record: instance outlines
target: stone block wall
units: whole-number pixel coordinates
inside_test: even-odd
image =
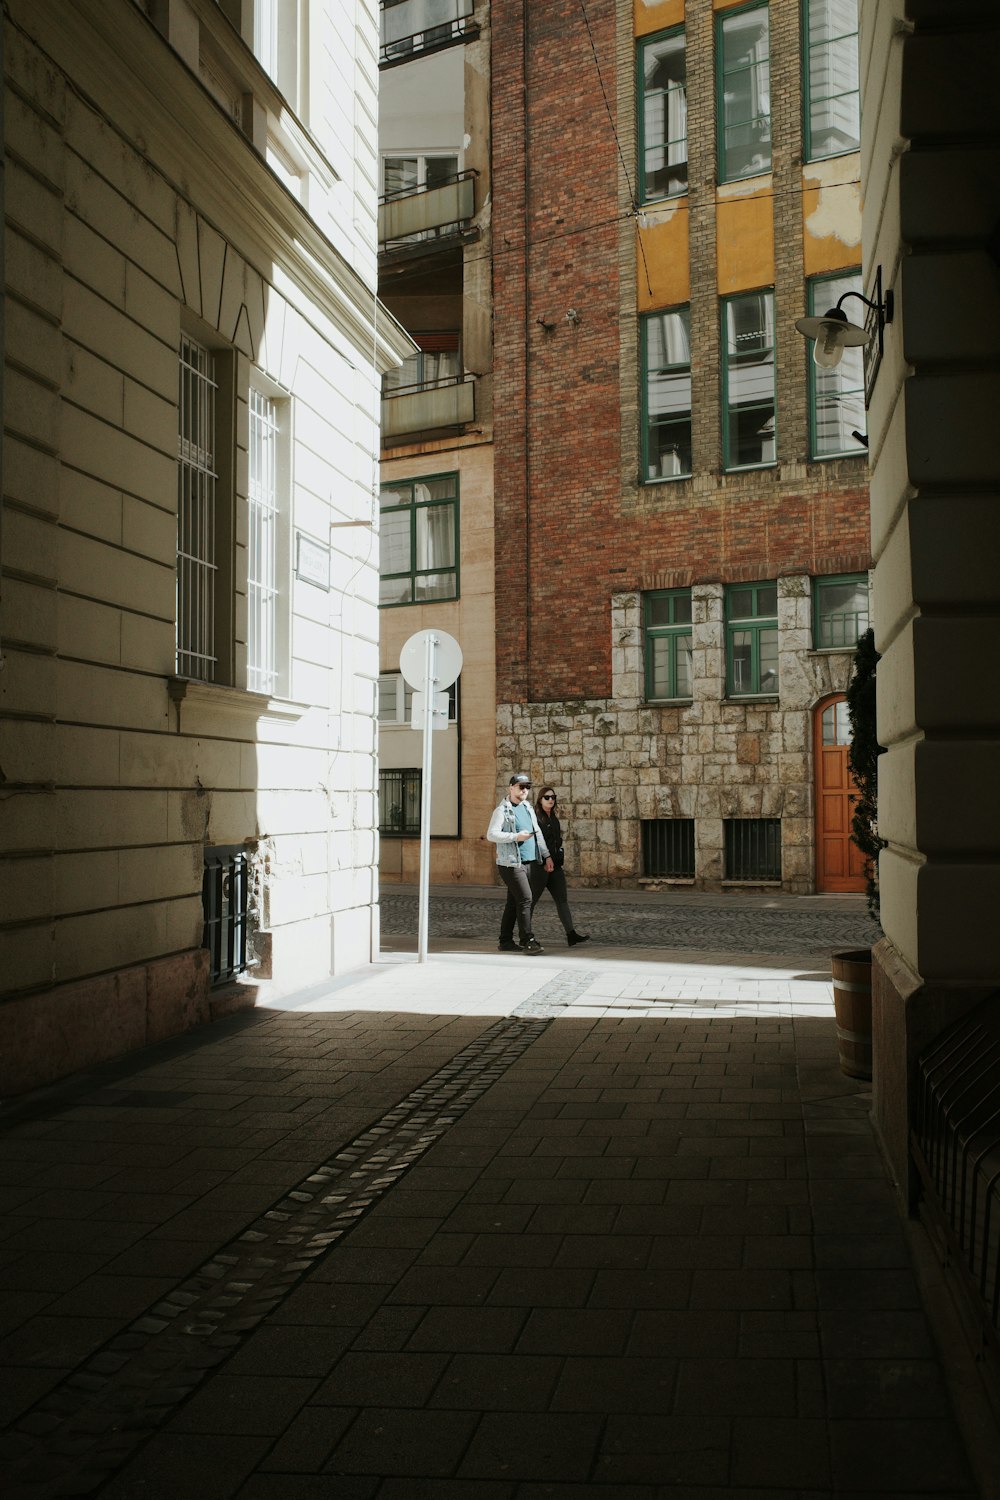
[[[695,584],[692,589],[694,678],[691,703],[663,705],[644,702],[642,599],[640,593],[618,593],[611,598],[613,694],[605,699],[499,705],[497,719],[498,765],[527,768],[536,785],[550,781],[559,791],[570,877],[585,885],[633,887],[642,880],[641,822],[655,819],[688,818],[695,820],[695,887],[720,890],[725,880],[723,824],[726,818],[781,819],[783,889],[804,894],[814,889],[812,711],[822,699],[845,690],[851,669],[851,651],[811,649],[812,595],[809,576],[794,573],[778,580],[779,696],[767,699],[726,701],[724,586],[716,583]]]

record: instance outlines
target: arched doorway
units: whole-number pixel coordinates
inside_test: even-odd
[[[864,859],[850,838],[852,812],[856,795],[848,768],[848,751],[851,737],[846,700],[842,694],[822,701],[814,710],[813,725],[815,785],[816,889],[819,893],[863,892],[865,888]]]

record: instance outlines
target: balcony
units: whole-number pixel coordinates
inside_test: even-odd
[[[480,27],[474,16],[474,0],[382,0],[380,15],[380,68],[407,62],[412,58],[479,36]]]
[[[413,258],[453,244],[478,239],[478,230],[471,225],[475,212],[475,171],[466,171],[434,184],[387,194],[380,201],[378,212],[378,239],[381,262]]]
[[[463,375],[452,379],[394,389],[383,396],[381,406],[381,434],[383,446],[402,442],[441,431],[452,431],[476,421],[475,376]]]

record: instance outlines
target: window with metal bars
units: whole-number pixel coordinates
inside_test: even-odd
[[[420,835],[420,823],[422,773],[418,767],[379,771],[379,834],[403,836]]]
[[[248,925],[250,884],[249,853],[244,846],[216,846],[204,850],[203,897],[204,930],[202,946],[210,951],[210,983],[214,986],[225,983],[246,970],[248,966]]]
[[[179,391],[178,514],[176,600],[176,668],[179,675],[207,681],[216,680],[218,659],[216,645],[216,467],[215,374],[213,352],[182,334],[180,348]]]
[[[261,693],[276,693],[279,686],[278,638],[278,596],[279,512],[278,479],[278,403],[252,386],[249,393],[248,584],[248,688]]]
[[[755,819],[725,819],[724,824],[725,878],[729,880],[754,880],[781,881],[781,842],[780,819],[759,818]]]
[[[646,877],[675,878],[693,878],[695,873],[694,819],[668,819],[643,820],[641,826],[643,872]]]

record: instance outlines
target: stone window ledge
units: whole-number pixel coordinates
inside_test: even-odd
[[[182,704],[195,708],[208,708],[230,714],[235,717],[256,720],[267,719],[294,722],[303,717],[313,705],[292,700],[278,698],[226,685],[205,682],[197,679],[172,676],[167,679],[168,694],[180,711]]]

